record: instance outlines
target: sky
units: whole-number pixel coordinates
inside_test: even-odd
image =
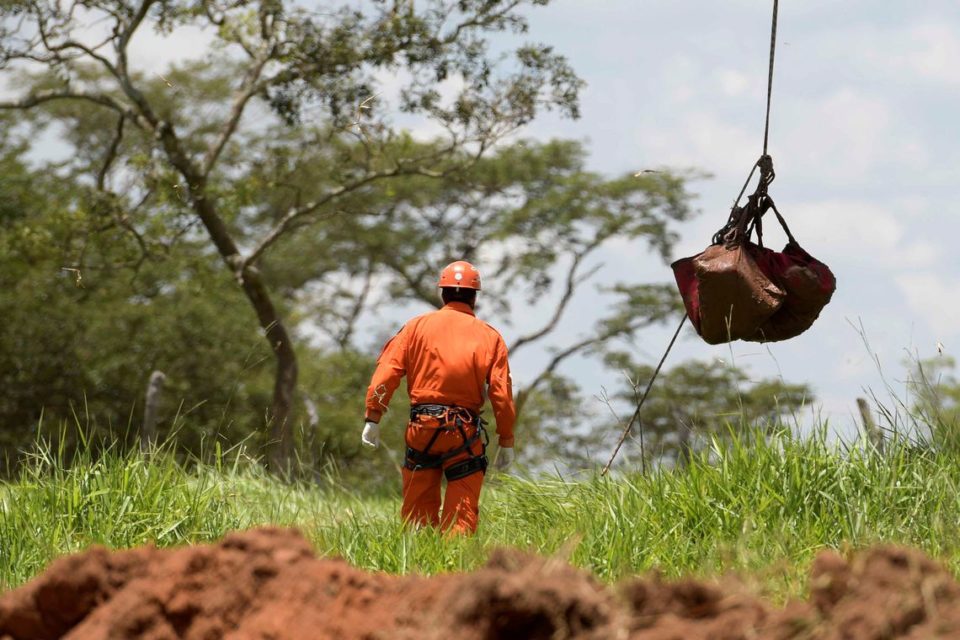
[[[688,329],[667,362],[720,359],[746,368],[754,378],[773,376],[810,384],[817,394],[816,410],[840,432],[854,432],[855,399],[870,389],[884,395],[880,368],[895,388],[904,377],[903,360],[912,352],[923,358],[937,357],[939,342],[946,355],[960,355],[960,263],[953,244],[960,235],[960,145],[960,7],[955,0],[928,0],[918,3],[867,0],[785,0],[781,3],[769,149],[778,173],[770,191],[802,246],[834,269],[838,291],[813,328],[798,338],[781,343],[708,346]],[[565,138],[586,141],[590,153],[589,168],[612,176],[649,168],[694,169],[712,176],[690,184],[700,216],[674,228],[681,235],[674,258],[700,252],[727,217],[730,205],[762,147],[771,2],[758,0],[554,0],[549,6],[530,10],[531,31],[521,39],[551,43],[588,83],[581,96],[582,116],[575,122],[547,114],[519,134],[536,139]],[[149,32],[132,44],[131,59],[145,71],[160,72],[172,60],[200,54],[208,38],[197,30],[182,30],[165,39]],[[670,268],[639,246],[615,242],[598,255],[597,283],[632,273],[649,282],[671,282]],[[593,324],[598,295],[589,288],[579,295],[551,344],[565,344],[583,335]],[[589,396],[617,384],[619,375],[587,359],[572,360],[560,372],[575,378]],[[656,363],[674,327],[646,330],[633,347],[641,360]],[[396,326],[411,309],[388,309],[364,319],[371,350],[387,328]],[[541,347],[518,355],[511,364],[520,383],[533,377],[550,354]],[[535,308],[502,327],[507,340],[537,325],[542,319]],[[769,245],[779,242],[770,231]]]
[[[938,342],[947,356],[960,354],[960,262],[953,241],[960,232],[960,123],[960,4],[950,1],[907,2],[784,0],[780,6],[769,150],[778,174],[770,191],[802,246],[834,269],[838,292],[812,329],[796,339],[766,346],[740,342],[727,346],[709,346],[688,333],[667,363],[691,358],[732,360],[755,376],[781,376],[788,381],[809,383],[818,395],[820,412],[842,433],[854,430],[855,398],[870,388],[884,397],[883,376],[900,394],[907,354],[938,358]],[[529,128],[537,138],[568,137],[589,140],[592,169],[609,173],[660,167],[695,168],[713,176],[691,185],[700,217],[678,227],[681,238],[675,257],[694,254],[706,246],[712,233],[724,223],[731,203],[761,150],[772,2],[754,0],[683,2],[652,0],[560,0],[533,15],[531,37],[556,44],[588,84],[583,94],[582,119],[573,123],[545,117]],[[604,257],[612,271],[638,269],[651,279],[669,280],[670,271],[658,261],[623,249]],[[639,349],[654,363],[669,339],[672,328],[646,332]]]

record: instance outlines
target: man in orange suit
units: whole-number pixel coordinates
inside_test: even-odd
[[[479,497],[487,465],[485,428],[479,414],[488,394],[496,421],[500,448],[496,466],[503,471],[514,461],[513,432],[516,413],[513,399],[507,347],[497,330],[474,316],[477,293],[481,288],[480,273],[470,262],[456,261],[443,269],[438,282],[444,307],[410,320],[382,349],[367,394],[363,445],[379,447],[379,422],[403,376],[407,376],[411,411],[405,437],[407,448],[402,477],[403,493],[402,518],[411,524],[439,526],[446,531],[470,534],[477,529]],[[441,514],[441,477],[448,479]]]

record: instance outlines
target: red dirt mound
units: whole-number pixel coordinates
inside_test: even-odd
[[[151,547],[111,553],[99,547],[53,562],[45,573],[27,585],[0,596],[0,636],[3,640],[86,639],[338,639],[345,640],[461,638],[465,640],[530,639],[777,639],[866,640],[960,638],[960,586],[944,569],[918,552],[890,547],[864,552],[849,562],[832,553],[822,554],[813,565],[810,598],[778,610],[735,588],[691,581],[668,582],[655,577],[630,581],[612,589],[562,562],[510,552],[497,552],[485,567],[473,573],[431,577],[399,577],[353,569],[341,560],[317,559],[301,534],[291,530],[263,529],[229,535],[218,544],[162,551]]]

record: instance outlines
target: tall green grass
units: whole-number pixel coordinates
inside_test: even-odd
[[[566,558],[608,580],[656,568],[670,576],[692,572],[703,575],[737,571],[774,597],[800,593],[809,562],[819,549],[858,547],[883,541],[918,545],[956,569],[960,566],[960,462],[955,457],[897,442],[888,444],[885,453],[831,442],[823,436],[799,439],[783,433],[770,437],[735,438],[699,455],[686,468],[606,478],[591,476],[572,481],[555,478],[526,479],[491,475],[482,500],[481,531],[473,538],[450,538],[431,531],[410,532],[398,524],[399,489],[381,496],[355,493],[332,476],[319,483],[289,484],[272,477],[238,453],[216,456],[211,464],[183,464],[162,452],[147,456],[110,450],[94,455],[82,453],[68,466],[50,448],[40,448],[17,480],[0,487],[0,584],[14,587],[38,573],[52,558],[97,543],[120,549],[152,541],[161,547],[216,539],[228,531],[268,523],[301,527],[321,554],[341,556],[359,567],[402,573],[465,570],[481,565],[493,547],[512,546]]]

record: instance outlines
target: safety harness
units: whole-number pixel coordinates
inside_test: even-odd
[[[437,419],[438,425],[426,446],[422,451],[407,446],[404,467],[412,471],[440,468],[448,460],[465,452],[469,452],[471,457],[452,465],[445,470],[445,476],[448,481],[458,480],[478,472],[485,472],[488,465],[486,450],[489,441],[482,418],[474,412],[463,407],[434,404],[419,404],[410,408],[410,421],[416,421],[423,416]],[[458,431],[463,441],[461,446],[441,454],[431,454],[430,451],[441,432]],[[482,451],[479,455],[473,453],[473,446],[478,440],[482,443]],[[467,436],[467,426],[476,426],[473,436]]]

